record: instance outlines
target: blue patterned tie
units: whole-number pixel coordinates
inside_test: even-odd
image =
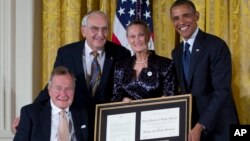
[[[187,41],[184,46],[185,49],[183,57],[183,66],[184,74],[186,82],[188,82],[189,72],[190,57],[190,55],[191,55],[189,50],[190,44],[189,45]]]
[[[91,65],[91,74],[90,78],[89,85],[92,95],[93,97],[95,93],[100,81],[101,73],[101,69],[99,64],[97,58],[99,55],[97,52],[93,52],[91,53],[94,57]]]

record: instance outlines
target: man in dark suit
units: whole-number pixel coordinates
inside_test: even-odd
[[[85,40],[66,45],[66,46],[59,48],[54,66],[64,66],[74,73],[76,77],[76,83],[75,96],[73,104],[87,109],[89,112],[90,130],[90,134],[93,134],[94,127],[95,111],[95,105],[102,103],[107,103],[111,101],[113,86],[113,75],[114,67],[115,63],[130,56],[130,52],[123,47],[107,41],[108,31],[109,27],[108,18],[103,12],[99,11],[93,11],[85,15],[82,21],[82,25],[81,30],[82,34],[85,38]],[[89,82],[91,74],[91,64],[93,57],[91,54],[92,50],[99,53],[98,60],[102,72],[101,73],[100,81],[99,85],[93,94],[89,86]],[[42,99],[47,99],[48,95],[46,89],[36,98],[35,102],[44,100]]]
[[[192,122],[192,129],[189,133],[188,138],[189,141],[229,141],[229,128],[230,124],[237,124],[238,122],[237,116],[231,91],[231,57],[229,49],[225,42],[220,38],[202,31],[198,28],[197,23],[199,15],[193,3],[187,0],[178,0],[171,5],[170,13],[171,19],[175,28],[183,38],[183,42],[181,42],[180,46],[173,50],[172,55],[177,72],[181,93],[191,93],[193,97]]]
[[[73,104],[77,104],[78,106],[87,108],[88,109],[94,108],[94,104],[107,103],[111,101],[113,86],[113,78],[114,64],[119,61],[126,58],[131,56],[129,50],[121,46],[115,44],[107,40],[108,32],[108,20],[107,15],[100,11],[93,11],[84,16],[82,22],[82,26],[81,30],[82,34],[85,38],[84,40],[66,45],[58,49],[57,55],[54,67],[60,66],[64,66],[74,73],[76,77],[76,95]],[[101,68],[101,76],[99,85],[96,90],[94,94],[92,94],[89,85],[89,81],[91,73],[91,62],[94,58],[90,55],[93,50],[99,53],[98,61]],[[44,89],[36,99],[35,102],[43,101],[43,100],[48,98],[48,94],[47,89]]]
[[[113,86],[113,77],[114,67],[115,63],[121,60],[131,56],[130,52],[125,48],[121,46],[115,44],[107,40],[109,27],[108,18],[106,14],[100,11],[92,11],[85,15],[82,21],[81,33],[85,38],[84,40],[66,45],[58,49],[57,55],[54,67],[60,66],[64,66],[74,73],[76,80],[75,96],[73,104],[87,109],[89,113],[90,131],[90,140],[92,140],[94,128],[95,110],[95,105],[102,103],[107,103],[111,101]],[[89,83],[91,75],[91,63],[93,59],[92,52],[96,52],[99,54],[97,58],[101,72],[99,84],[94,93],[90,88]],[[35,100],[35,102],[41,102],[49,98],[47,89],[45,88],[39,95]],[[14,120],[12,127],[14,127],[18,125]]]
[[[50,99],[42,102],[35,103],[25,106],[21,110],[21,116],[20,123],[17,130],[17,133],[15,134],[14,141],[38,141],[59,140],[63,140],[63,138],[67,138],[69,140],[80,141],[84,140],[88,140],[88,132],[87,113],[84,109],[78,108],[75,106],[71,106],[73,100],[75,88],[75,78],[73,74],[67,68],[63,67],[57,67],[53,70],[50,81],[48,85],[48,89],[50,97]],[[60,131],[60,124],[63,125],[61,117],[62,115],[61,111],[66,112],[64,117],[65,125],[63,128],[67,130]],[[61,133],[67,136],[61,138],[60,133]]]

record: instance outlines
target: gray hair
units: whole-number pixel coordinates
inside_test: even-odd
[[[83,27],[84,26],[87,26],[88,24],[88,18],[91,16],[96,15],[100,15],[106,17],[107,21],[109,21],[107,16],[106,13],[105,13],[101,11],[95,10],[97,11],[92,11],[88,12],[83,18],[81,23]]]
[[[75,83],[76,79],[73,73],[74,72],[72,72],[67,68],[63,66],[57,66],[59,67],[55,67],[52,72],[50,78],[48,85],[50,88],[51,86],[53,77],[59,75],[68,75],[68,73],[71,77],[73,81],[73,85],[75,88]]]

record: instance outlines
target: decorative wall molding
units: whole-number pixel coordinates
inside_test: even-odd
[[[11,130],[11,123],[13,119],[20,115],[20,111],[21,107],[30,103],[33,101],[33,97],[37,95],[39,91],[40,84],[40,80],[39,76],[40,72],[39,62],[40,58],[41,36],[40,28],[41,12],[41,0],[27,0],[23,1],[17,0],[0,0],[0,68],[0,141],[12,141],[14,135]]]
[[[13,37],[15,36],[14,31],[15,29],[13,24],[15,8],[14,5],[14,1],[10,0],[0,0],[0,31],[1,29],[0,36],[0,89],[0,140],[11,140],[13,136],[11,132],[11,126],[10,128],[12,118],[14,113],[15,99],[12,99],[14,87],[14,75],[13,68],[15,63],[14,50],[13,52],[14,46]]]

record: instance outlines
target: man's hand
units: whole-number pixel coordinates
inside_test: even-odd
[[[18,126],[19,125],[20,117],[18,117],[13,120],[15,121],[13,121],[11,126],[12,128],[13,133],[15,134]]]
[[[127,97],[124,97],[122,101],[125,102],[131,102],[133,100]]]
[[[201,133],[203,130],[203,128],[201,124],[199,123],[197,123],[193,129],[189,132],[188,137],[188,141],[200,141]]]

